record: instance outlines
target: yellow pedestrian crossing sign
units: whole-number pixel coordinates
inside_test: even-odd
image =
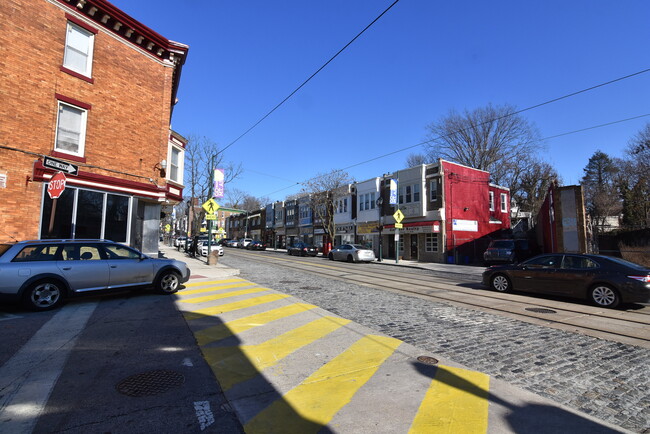
[[[216,213],[216,212],[220,207],[220,205],[212,198],[211,198],[205,202],[202,206],[202,207],[206,212],[208,215],[212,215]]]
[[[400,223],[404,218],[404,214],[398,209],[393,215],[394,218],[397,223]]]

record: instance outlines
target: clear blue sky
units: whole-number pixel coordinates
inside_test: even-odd
[[[294,184],[323,172],[348,166],[422,142],[426,136],[426,125],[446,114],[450,109],[469,110],[488,104],[511,104],[521,109],[627,75],[650,68],[650,1],[642,0],[470,1],[402,0],[360,38],[276,112],[226,151],[226,159],[244,166],[243,176],[225,188],[234,187],[255,196],[281,200],[300,189]],[[389,0],[112,0],[113,4],[165,37],[191,46],[183,73],[171,127],[183,135],[204,135],[225,147],[267,113],[393,2]],[[524,113],[545,137],[650,113],[650,72]],[[650,120],[645,118],[545,141],[544,155],[568,185],[578,183],[589,158],[597,149],[620,158],[630,138]],[[349,174],[360,181],[405,167],[407,156],[419,147],[349,169]]]

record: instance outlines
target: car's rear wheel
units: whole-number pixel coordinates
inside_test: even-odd
[[[332,253],[329,253],[328,255],[328,259],[333,261],[334,259],[334,257]]]
[[[177,272],[172,270],[168,270],[163,272],[158,279],[155,287],[156,291],[162,294],[172,294],[177,292],[180,288],[180,276]]]
[[[615,289],[606,284],[600,284],[593,287],[590,292],[590,297],[592,302],[598,306],[610,308],[616,308],[620,303],[620,297]]]
[[[503,274],[497,274],[492,277],[490,281],[491,284],[491,288],[499,292],[508,292],[512,290],[512,286],[508,277]]]
[[[36,311],[44,311],[58,307],[63,302],[64,294],[64,287],[61,282],[51,279],[37,281],[29,287],[24,294],[23,301],[24,305],[30,309]]]
[[[354,262],[354,259],[352,255],[348,255],[347,260],[347,262]]]

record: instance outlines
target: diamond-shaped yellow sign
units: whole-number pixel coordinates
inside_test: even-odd
[[[394,218],[397,223],[400,223],[404,218],[404,214],[398,209],[393,215]]]
[[[205,202],[202,206],[202,207],[206,212],[208,214],[215,214],[216,212],[220,207],[218,203],[212,198],[211,198]]]

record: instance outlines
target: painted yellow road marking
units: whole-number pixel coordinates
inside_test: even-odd
[[[178,294],[178,295],[182,296],[198,294],[206,293],[210,292],[223,291],[223,290],[249,286],[257,286],[256,284],[249,282],[245,282],[243,283],[238,283],[227,285],[213,286],[206,288],[191,290],[185,290]]]
[[[195,336],[200,347],[209,343],[218,341],[256,327],[265,325],[273,321],[303,312],[316,308],[316,306],[302,303],[296,303],[250,316],[234,320],[195,332]]]
[[[245,295],[260,292],[270,291],[270,288],[256,287],[252,288],[224,293],[212,294],[207,296],[190,298],[188,299],[177,300],[182,303],[189,303],[194,304],[229,298],[241,295]]]
[[[239,278],[235,278],[237,279],[227,279],[221,280],[207,281],[197,282],[187,283],[183,284],[183,286],[188,287],[195,287],[209,285],[217,285],[221,284],[237,282],[242,282],[246,280]]]
[[[262,296],[216,306],[185,312],[183,314],[186,320],[193,320],[207,316],[213,316],[237,310],[255,306],[279,300],[290,297],[290,295],[284,294],[271,294]]]
[[[334,317],[323,317],[260,344],[256,345],[244,345],[236,347],[222,347],[202,348],[205,358],[213,371],[224,391],[228,390],[234,385],[252,378],[267,368],[273,366],[286,357],[301,348],[325,336],[352,321]]]
[[[488,419],[489,376],[483,373],[445,366],[439,366],[432,382],[421,404],[408,434],[431,433],[487,433]]]
[[[356,392],[372,377],[379,367],[395,350],[402,343],[398,339],[369,335],[360,339],[347,350],[322,367],[304,381],[250,420],[244,428],[247,433],[315,433],[328,424],[338,411],[350,402]]]

